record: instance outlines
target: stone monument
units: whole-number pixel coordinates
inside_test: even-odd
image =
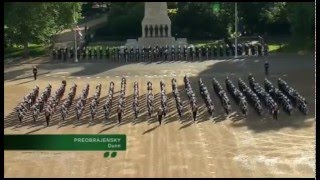
[[[144,17],[141,24],[142,26],[142,37],[138,38],[138,42],[134,39],[128,39],[126,45],[127,46],[137,46],[141,47],[154,46],[159,45],[157,46],[162,46],[169,45],[167,46],[176,45],[187,45],[186,38],[181,38],[180,40],[176,41],[174,37],[172,37],[171,32],[171,21],[168,15],[167,8],[167,2],[145,2],[145,8]]]

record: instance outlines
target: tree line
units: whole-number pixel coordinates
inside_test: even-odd
[[[295,40],[302,42],[306,39],[313,39],[315,30],[315,4],[308,2],[238,2],[238,30],[240,34],[249,36],[256,35],[261,35],[276,36],[289,35],[293,36]],[[168,2],[168,9],[176,9],[176,11],[169,11],[169,16],[172,22],[172,35],[180,37],[185,37],[198,40],[205,39],[220,39],[232,36],[235,31],[234,27],[235,15],[235,3],[231,2],[222,2],[218,3],[208,2]],[[110,40],[124,40],[128,38],[136,38],[141,36],[141,24],[144,14],[144,3],[140,2],[114,2],[111,3],[109,20],[107,24],[96,31],[96,38],[106,38]],[[218,9],[214,10],[213,6],[218,4]]]
[[[28,54],[28,43],[49,44],[52,40],[52,36],[62,31],[62,30],[71,28],[75,22],[82,18],[82,14],[89,15],[98,10],[90,8],[92,4],[88,3],[74,2],[4,2],[4,43],[5,47],[15,45],[23,46],[26,57]],[[272,36],[289,35],[298,43],[312,42],[314,46],[315,18],[315,3],[307,2],[238,2],[239,32],[243,35],[268,35]],[[234,13],[235,3],[231,2],[168,2],[168,8],[175,10],[169,12],[169,16],[172,22],[172,35],[179,37],[185,37],[191,40],[216,39],[220,39],[232,36],[234,32]],[[130,38],[136,38],[141,36],[141,24],[144,14],[144,3],[140,2],[108,2],[109,18],[107,23],[103,26],[95,31],[95,38],[103,40],[124,40]]]

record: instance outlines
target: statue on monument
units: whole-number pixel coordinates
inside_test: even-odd
[[[137,42],[135,39],[128,39],[126,45],[143,47],[141,46],[154,46],[157,44],[161,46],[168,45],[174,45],[182,43],[183,44],[187,44],[186,40],[183,42],[178,42],[175,38],[171,36],[171,21],[168,15],[167,7],[167,3],[165,2],[145,2],[145,10],[144,17],[141,23],[142,29],[142,37],[140,37]]]

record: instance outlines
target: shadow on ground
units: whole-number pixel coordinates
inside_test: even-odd
[[[315,93],[314,72],[313,74],[314,65],[313,56],[280,55],[278,56],[273,55],[268,57],[251,57],[245,59],[222,61],[210,66],[204,71],[200,72],[199,76],[194,77],[190,77],[192,87],[196,95],[199,107],[199,111],[196,123],[201,123],[209,121],[217,123],[227,120],[232,120],[231,127],[246,127],[257,133],[272,130],[278,130],[288,127],[297,129],[312,126],[313,121],[305,121],[306,119],[313,118],[315,114],[314,105]],[[277,79],[280,77],[288,82],[288,84],[298,90],[302,96],[306,98],[310,112],[306,117],[295,108],[294,113],[290,116],[281,110],[278,121],[272,119],[272,117],[265,111],[261,118],[250,105],[249,109],[249,115],[245,116],[241,115],[238,106],[232,98],[229,93],[227,93],[232,103],[232,113],[226,116],[217,95],[213,90],[212,81],[212,77],[215,77],[225,90],[225,79],[227,75],[237,87],[237,80],[240,76],[247,84],[248,73],[252,73],[259,84],[263,86],[263,79],[268,78],[277,87]],[[116,126],[118,122],[115,108],[118,103],[119,93],[115,93],[112,114],[109,120],[105,120],[102,106],[106,97],[100,98],[100,103],[98,109],[97,116],[93,122],[89,123],[90,119],[89,105],[92,97],[88,98],[85,110],[80,121],[75,120],[74,107],[76,100],[74,101],[67,119],[62,123],[59,110],[60,104],[50,122],[50,126],[58,125],[59,127],[68,126],[78,127],[87,124],[89,128],[103,122],[105,126],[112,125],[102,130],[100,133],[106,132]],[[166,80],[167,91],[169,111],[161,126],[166,125],[179,120],[181,124],[180,130],[187,128],[194,124],[190,110],[191,109],[185,92],[184,85],[180,84],[179,88],[184,107],[183,118],[179,118],[171,89],[171,81]],[[133,124],[146,123],[152,124],[157,123],[156,109],[160,106],[160,93],[155,94],[155,110],[149,119],[146,107],[146,94],[140,95],[140,110],[139,117],[135,120],[132,109],[132,95],[126,96],[125,107],[125,112],[120,126],[131,123]],[[44,116],[40,116],[37,122],[34,123],[30,114],[24,119],[22,123],[18,122],[15,110],[3,119],[5,128],[18,128],[24,126],[29,128],[40,127],[28,133],[32,133],[46,127],[45,126]],[[198,81],[200,76],[208,89],[215,106],[215,111],[213,117],[210,117],[199,92]],[[93,63],[89,65],[84,69],[72,75],[83,74],[88,75],[108,70],[125,64],[115,64],[103,66],[99,66]],[[265,76],[263,70],[264,59],[270,61],[270,76]],[[159,126],[154,126],[142,134],[146,134],[155,130]],[[23,72],[23,70],[12,73],[11,78]],[[75,64],[71,66],[82,66],[82,64]],[[140,88],[146,88],[145,84]],[[89,69],[93,68],[92,73]]]

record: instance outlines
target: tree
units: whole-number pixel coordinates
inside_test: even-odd
[[[96,34],[100,39],[108,37],[107,38],[109,39],[116,40],[124,40],[127,38],[137,38],[135,37],[141,36],[141,22],[143,18],[144,14],[144,3],[138,2],[118,2],[116,3],[112,3],[111,6],[107,24],[96,30]]]
[[[288,3],[288,19],[290,23],[292,32],[293,39],[298,43],[307,42],[311,40],[312,40],[314,44],[315,22],[315,5],[314,3],[304,2],[291,2],[293,3]]]
[[[4,24],[7,28],[5,37],[9,39],[6,40],[16,45],[22,45],[24,48],[24,57],[29,57],[28,43],[42,43],[47,44],[51,41],[52,35],[54,35],[66,28],[71,28],[74,23],[74,19],[77,21],[81,16],[81,3],[67,2],[59,2],[55,3],[51,2],[13,2],[9,3],[4,4],[6,10],[4,13]],[[73,13],[75,9],[75,13]]]

